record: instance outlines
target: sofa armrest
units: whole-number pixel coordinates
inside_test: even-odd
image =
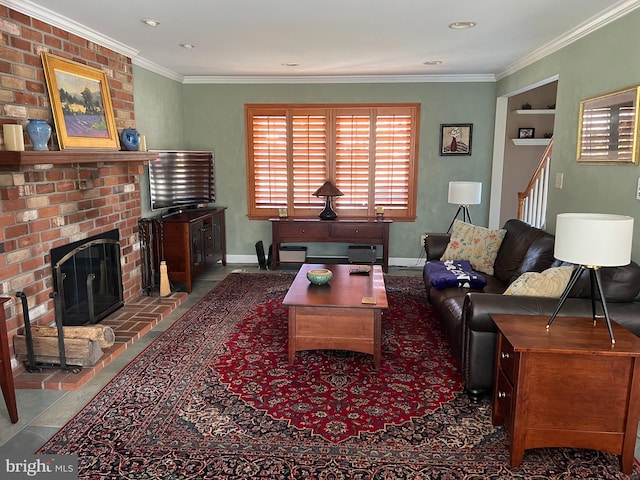
[[[558,298],[493,294],[476,292],[471,292],[466,295],[463,313],[463,328],[475,331],[490,332],[498,332],[494,323],[489,314],[545,315],[550,317],[553,313],[559,302]],[[567,298],[557,316],[577,316],[592,317],[591,304],[590,300]]]
[[[450,233],[426,233],[425,238],[424,245],[426,256],[427,261],[432,260],[440,260],[445,251],[450,239]]]

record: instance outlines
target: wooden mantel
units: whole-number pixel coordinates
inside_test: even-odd
[[[64,164],[87,163],[105,162],[109,163],[118,162],[127,162],[131,163],[138,162],[146,163],[157,158],[157,153],[142,151],[126,151],[95,149],[72,150],[68,149],[60,151],[35,151],[31,150],[23,151],[0,151],[0,166],[15,166],[49,164],[58,165]]]

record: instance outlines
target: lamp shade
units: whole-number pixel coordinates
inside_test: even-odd
[[[313,196],[320,197],[322,196],[327,197],[341,196],[344,195],[334,184],[327,180],[324,184],[313,193]]]
[[[564,213],[557,215],[554,252],[555,258],[571,263],[588,266],[621,266],[630,264],[633,235],[633,217],[613,214],[579,213]]]
[[[481,182],[461,181],[454,181],[449,182],[448,199],[448,203],[462,205],[475,205],[481,203],[482,184]]]

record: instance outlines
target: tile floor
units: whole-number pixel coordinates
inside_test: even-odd
[[[18,406],[19,420],[15,425],[10,422],[4,403],[0,401],[0,457],[28,452],[33,453],[43,444],[101,390],[122,368],[197,302],[228,274],[235,270],[256,271],[256,265],[227,265],[226,267],[216,266],[203,274],[195,283],[192,293],[172,301],[178,306],[161,320],[151,322],[150,328],[145,328],[136,341],[127,341],[121,352],[107,364],[95,369],[83,383],[65,391],[60,384],[59,389],[25,388],[17,388],[16,393]],[[419,267],[390,267],[390,275],[402,275],[421,276],[423,270]],[[636,459],[640,458],[640,436],[636,446]]]

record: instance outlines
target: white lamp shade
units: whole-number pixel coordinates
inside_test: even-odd
[[[631,261],[634,217],[620,215],[587,213],[564,213],[557,216],[554,257],[560,260],[584,266],[619,266],[628,265]]]
[[[449,182],[448,199],[448,203],[462,205],[475,205],[481,203],[482,186],[482,182],[460,181]]]

